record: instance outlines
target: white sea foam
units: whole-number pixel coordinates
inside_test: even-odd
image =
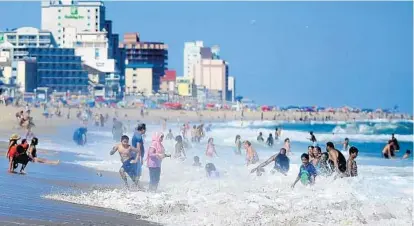
[[[268,166],[264,175],[260,177],[248,173],[251,167],[246,167],[244,157],[234,155],[234,138],[237,133],[244,139],[255,141],[259,130],[265,135],[274,131],[263,129],[213,127],[213,132],[207,134],[207,137],[213,137],[220,157],[208,160],[205,156],[206,139],[187,150],[188,159],[183,162],[172,159],[164,159],[159,193],[152,193],[114,189],[83,191],[75,191],[66,194],[56,193],[45,195],[46,198],[118,210],[124,212],[147,216],[150,220],[169,225],[372,225],[412,225],[413,197],[413,167],[402,161],[392,161],[371,157],[362,156],[357,158],[359,174],[357,178],[338,179],[317,177],[317,185],[311,188],[304,187],[299,183],[293,191],[290,187],[297,175],[300,162],[299,156],[306,148],[308,132],[283,130],[282,137],[291,137],[293,154],[291,158],[291,169],[287,176],[272,175],[268,172],[272,166]],[[121,164],[118,155],[110,156],[109,151],[113,144],[111,133],[91,130],[89,136],[90,143],[84,147],[75,147],[68,144],[70,150],[95,156],[95,160],[91,159],[79,160],[72,163],[102,170],[117,172]],[[338,141],[348,137],[353,141],[382,142],[388,140],[390,135],[365,135],[346,133],[342,134],[316,134],[319,141]],[[213,162],[222,176],[218,179],[207,179],[203,168],[195,168],[191,166],[192,156],[200,156],[202,163]],[[272,149],[254,141],[254,145],[262,161],[274,154],[283,144],[280,140]],[[172,153],[174,141],[165,141],[164,145],[167,152]],[[143,165],[143,174],[141,181],[145,184],[149,181],[147,168]],[[397,135],[398,139],[412,141],[412,136]],[[155,131],[161,127],[148,125],[148,131]],[[171,127],[176,135],[179,131],[176,126]],[[150,139],[151,133],[146,138],[146,148]],[[66,142],[63,140],[54,142]]]

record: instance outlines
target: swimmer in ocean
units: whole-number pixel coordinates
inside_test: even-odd
[[[407,150],[405,154],[403,155],[402,159],[408,159],[409,158],[411,154],[411,150]]]
[[[261,143],[265,141],[264,140],[262,132],[259,132],[259,134],[257,138],[257,141]]]
[[[289,165],[290,161],[288,157],[286,155],[286,150],[285,148],[281,148],[279,153],[272,156],[267,160],[255,168],[251,170],[251,173],[258,171],[272,162],[275,162],[274,169],[273,167],[272,173],[274,173],[276,171],[281,173],[286,176],[288,171],[289,171]]]
[[[201,166],[200,160],[198,156],[194,156],[193,160],[195,161],[193,162],[192,166],[201,167],[202,165]]]
[[[241,145],[242,147],[241,137],[240,135],[236,135],[235,142],[235,147],[236,145],[235,150],[235,154],[237,155],[241,155]]]
[[[178,158],[182,160],[184,160],[186,157],[186,155],[183,142],[182,135],[181,137],[180,135],[175,138],[176,141],[175,148],[174,158]]]
[[[215,166],[213,163],[207,163],[205,167],[206,175],[209,178],[216,178],[220,177],[220,175]]]
[[[326,149],[328,153],[329,157],[329,159],[328,161],[331,166],[331,168],[335,170],[338,174],[338,175],[343,176],[343,175],[346,171],[346,160],[344,156],[339,150],[335,149],[334,145],[332,142],[328,142],[326,145]]]
[[[274,140],[272,134],[269,134],[269,138],[268,136],[266,143],[269,147],[272,147],[274,143]]]
[[[110,153],[111,156],[117,152],[118,152],[121,158],[122,165],[119,171],[120,175],[126,186],[126,187],[130,188],[129,187],[126,174],[129,176],[136,186],[139,186],[136,173],[137,175],[136,169],[133,165],[140,161],[141,155],[137,152],[140,151],[136,148],[133,148],[129,143],[129,137],[125,135],[124,134],[121,138],[121,143],[114,146]],[[133,152],[135,152],[135,157],[133,157]]]
[[[315,179],[317,175],[316,169],[315,169],[313,165],[309,163],[309,155],[305,153],[304,152],[301,156],[302,164],[300,168],[299,173],[295,181],[292,185],[291,188],[293,189],[298,181],[300,180],[303,185],[312,185],[315,183]]]
[[[207,155],[205,156],[212,157],[215,155],[218,157],[218,155],[216,151],[213,138],[209,138],[205,154]]]
[[[170,128],[169,131],[167,135],[166,136],[166,140],[172,140],[174,137],[172,133],[172,131]]]
[[[387,145],[384,147],[382,151],[383,157],[387,159],[394,158],[395,154],[395,144],[393,140],[389,140]]]
[[[357,164],[356,163],[355,159],[357,158],[359,150],[355,147],[351,147],[349,150],[349,158],[347,162],[347,176],[350,177],[354,177],[358,176]]]
[[[313,132],[314,131],[310,131],[309,133],[311,137],[309,138],[308,139],[312,142],[313,146],[317,146],[317,140]]]

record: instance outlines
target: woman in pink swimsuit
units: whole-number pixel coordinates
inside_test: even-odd
[[[209,138],[206,151],[206,156],[211,157],[215,156],[214,155],[218,156],[216,150],[215,151],[215,146],[213,142],[213,138]]]

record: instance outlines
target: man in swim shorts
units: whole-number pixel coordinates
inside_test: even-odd
[[[332,169],[334,169],[337,173],[342,175],[343,174],[346,172],[346,160],[344,156],[339,150],[335,149],[334,145],[332,142],[328,142],[326,145],[326,149],[328,153],[329,156],[329,160],[328,161]]]
[[[126,174],[128,174],[128,175],[135,184],[136,186],[140,186],[138,184],[136,168],[134,164],[141,160],[141,155],[137,153],[139,150],[129,145],[129,137],[125,135],[124,134],[121,138],[121,143],[114,146],[110,153],[110,155],[112,155],[118,152],[121,158],[122,165],[119,171],[120,175],[124,182],[127,188],[128,187],[129,187]],[[133,156],[133,152],[135,152],[135,157]]]

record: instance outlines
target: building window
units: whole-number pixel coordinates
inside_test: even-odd
[[[135,84],[136,82],[136,80],[134,80],[131,82]]]
[[[87,11],[89,14],[90,10],[90,9],[88,9]]]
[[[59,14],[61,11],[61,9],[58,9]]]
[[[133,73],[133,77],[136,77],[138,75],[134,74]]]
[[[59,17],[58,15],[58,19],[61,19],[60,15]]]
[[[61,23],[58,23],[58,26],[61,26]]]

